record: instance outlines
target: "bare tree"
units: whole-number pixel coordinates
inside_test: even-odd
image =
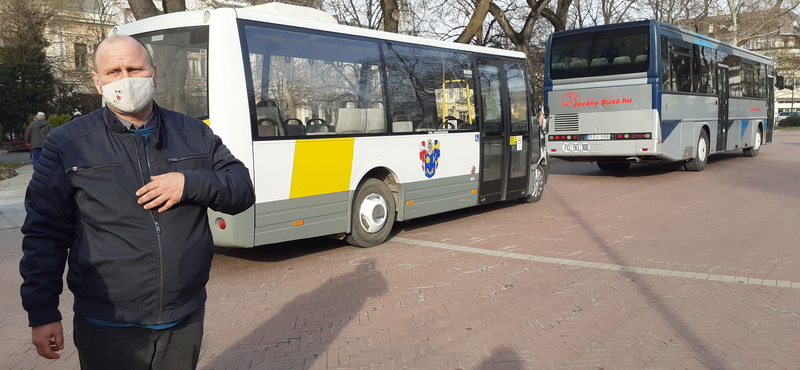
[[[326,11],[339,20],[339,22],[355,26],[372,29],[379,29],[383,21],[382,0],[331,0],[320,3],[321,9]]]
[[[604,24],[610,24],[619,23],[631,20],[636,14],[640,14],[638,1],[634,0],[582,0],[574,2],[567,21],[567,28],[581,28]]]
[[[570,6],[573,0],[557,0],[555,11],[550,8],[546,8],[540,13],[553,25],[555,32],[562,31],[566,29],[567,19]]]

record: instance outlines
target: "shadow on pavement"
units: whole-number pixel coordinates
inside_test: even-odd
[[[350,246],[343,240],[338,240],[333,238],[321,237],[312,238],[253,247],[254,248],[241,248],[215,247],[215,254],[257,262],[280,262],[304,256]]]
[[[654,308],[664,321],[673,328],[674,332],[688,344],[688,349],[694,352],[698,360],[710,369],[725,369],[725,362],[707,350],[708,346],[706,342],[698,338],[691,328],[691,325],[669,309],[668,305],[655,293],[644,282],[644,276],[639,274],[619,271],[619,273],[631,281],[637,288],[643,298],[650,307]],[[628,266],[629,264],[610,248],[604,240],[585,219],[566,202],[556,189],[552,189],[548,194],[559,202],[571,218],[575,219],[598,248],[605,252],[607,256],[613,260],[614,264]]]
[[[245,335],[235,344],[209,358],[211,361],[200,369],[238,368],[251,369],[286,368],[310,369],[318,360],[327,363],[329,356],[338,356],[339,351],[335,349],[328,351],[331,345],[349,325],[361,326],[358,322],[369,318],[357,315],[370,299],[381,296],[388,291],[388,284],[381,273],[376,267],[376,260],[368,259],[356,265],[354,271],[333,278],[310,292],[299,296],[279,309],[275,315],[251,332]],[[347,350],[356,351],[368,349],[369,344],[346,342]],[[362,332],[354,342],[366,340],[372,334]],[[252,362],[248,364],[242,362],[242,358],[251,358]],[[377,327],[370,330],[378,335]]]
[[[482,365],[476,368],[478,369],[495,370],[523,370],[532,369],[527,364],[525,360],[519,357],[518,353],[512,349],[504,346],[500,346],[494,348],[490,353],[491,358],[484,359]]]

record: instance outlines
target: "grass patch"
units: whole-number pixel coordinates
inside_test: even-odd
[[[30,164],[28,163],[0,163],[0,167],[7,168],[16,169],[23,166]]]

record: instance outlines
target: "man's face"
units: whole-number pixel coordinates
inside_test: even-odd
[[[146,52],[140,44],[131,38],[116,42],[101,44],[96,53],[96,68],[97,72],[94,76],[95,85],[98,93],[102,95],[102,87],[100,83],[104,85],[129,77],[153,77],[154,86],[158,87],[158,78],[155,66],[150,65]]]

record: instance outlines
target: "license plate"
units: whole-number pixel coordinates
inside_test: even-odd
[[[587,140],[610,140],[611,137],[610,134],[589,134],[585,136]]]
[[[585,143],[564,143],[562,146],[562,151],[566,153],[578,153],[582,152],[586,153],[590,151],[590,145],[591,144],[583,142]]]

